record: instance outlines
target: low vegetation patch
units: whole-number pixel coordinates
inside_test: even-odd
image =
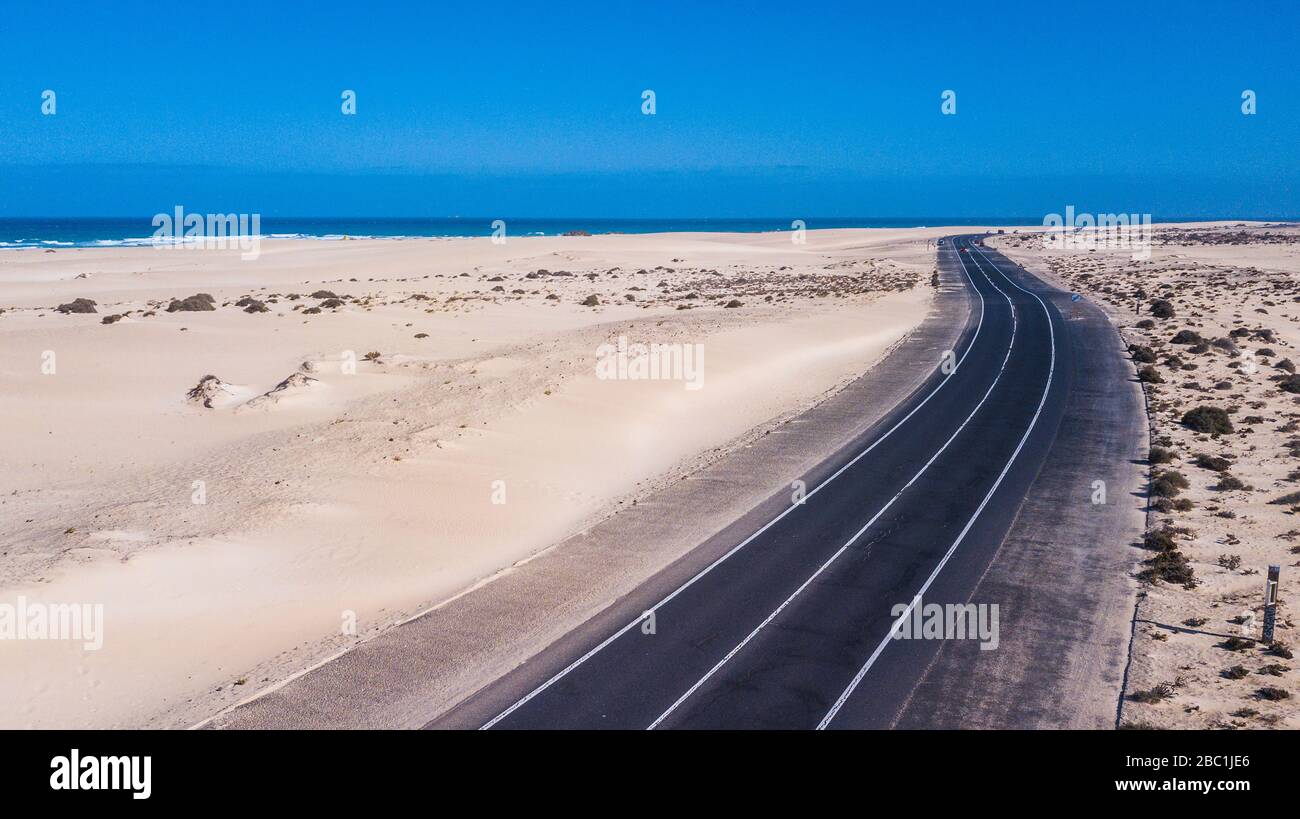
[[[1181,423],[1197,432],[1212,434],[1222,434],[1234,432],[1233,426],[1226,410],[1216,407],[1202,405],[1186,412],[1182,417]]]

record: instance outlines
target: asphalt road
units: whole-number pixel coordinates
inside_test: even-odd
[[[928,676],[942,677],[941,649],[961,643],[952,659],[1031,654],[1042,626],[1011,615],[1021,634],[998,633],[996,649],[987,635],[950,639],[896,639],[892,636],[938,605],[982,606],[987,628],[992,609],[1028,603],[1016,590],[983,584],[1060,432],[1071,389],[1070,335],[1044,284],[1006,259],[973,243],[974,237],[955,237],[939,250],[943,274],[964,277],[977,303],[978,315],[949,358],[934,361],[934,376],[880,421],[865,448],[839,454],[840,467],[802,498],[647,608],[630,599],[485,688],[427,727],[664,729],[753,728],[797,729],[891,727],[919,712]],[[1027,698],[1054,698],[1050,676]],[[1113,616],[1079,637],[1092,640],[1096,627],[1116,630]],[[999,691],[999,701],[1015,700],[1022,692]]]

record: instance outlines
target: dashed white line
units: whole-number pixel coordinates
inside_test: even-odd
[[[1014,346],[1018,323],[1014,306],[1009,296],[1004,292],[980,269],[986,279],[1007,301],[1012,311],[1012,331],[1011,340],[998,373],[982,398],[948,439],[916,473],[884,506],[791,594],[744,638],[648,726],[647,730],[654,730],[765,628],[798,596],[861,537],[930,467],[957,437],[985,403],[999,382],[1005,370]],[[957,255],[969,279],[969,273],[958,249]]]
[[[483,725],[480,730],[490,729],[628,632],[643,622],[646,616],[665,605],[796,509],[806,504],[808,500],[846,471],[888,438],[943,389],[953,374],[958,372],[978,339],[985,316],[985,302],[958,253],[963,270],[980,300],[980,315],[974,334],[953,371],[915,407],[870,445],[803,497],[803,503],[791,505],[770,521],[688,580],[645,612],[584,654]]]
[[[1005,477],[1035,427],[1051,388],[1054,373],[1056,356],[1054,334],[1050,312],[1040,296],[1018,284],[1005,274],[977,247],[977,252],[1010,284],[1031,295],[1040,303],[1048,322],[1051,353],[1049,372],[1037,409],[1019,443],[994,483],[952,545],[909,604],[907,608],[894,623],[890,630],[817,726],[817,730],[824,730],[836,716],[893,637],[895,632],[910,614],[911,610],[930,586],[959,546]]]

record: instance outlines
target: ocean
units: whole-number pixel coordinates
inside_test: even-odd
[[[551,236],[573,231],[592,233],[730,232],[789,231],[792,227],[792,218],[653,219],[481,217],[261,217],[261,238],[309,238],[316,239],[492,236],[496,219],[504,220],[506,236]],[[152,217],[124,217],[0,218],[0,248],[88,247],[150,245],[156,229]],[[849,228],[895,228],[934,225],[1041,225],[1041,217],[1002,218],[992,217],[935,217],[915,218],[803,218],[806,229]]]
[[[739,232],[791,231],[792,217],[749,218],[630,218],[436,217],[297,217],[261,216],[260,234],[262,238],[336,239],[492,236],[497,219],[504,221],[506,236],[553,236],[576,230],[588,233]],[[153,244],[155,228],[152,216],[140,217],[66,217],[52,218],[0,217],[0,248],[32,248],[137,246]],[[801,219],[807,229],[854,228],[896,228],[938,226],[1016,226],[1043,225],[1042,215],[1018,217],[814,217]],[[1197,221],[1221,217],[1154,217],[1155,222]]]

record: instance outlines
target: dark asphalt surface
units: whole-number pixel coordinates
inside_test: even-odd
[[[919,595],[928,604],[1015,604],[1016,596],[982,585],[1060,431],[1073,381],[1071,337],[1046,285],[995,252],[970,244],[974,236],[947,240],[938,255],[943,276],[964,278],[980,303],[955,353],[961,364],[947,375],[936,360],[934,376],[878,423],[868,451],[841,452],[833,477],[701,573],[683,587],[674,582],[647,618],[643,600],[622,600],[599,618],[474,695],[427,727],[558,728],[889,728],[924,706],[927,676],[943,673],[940,650],[961,641],[949,656],[969,663],[998,651],[980,652],[976,640],[890,639],[896,608]],[[1004,632],[999,641],[1023,648],[1029,637]]]

